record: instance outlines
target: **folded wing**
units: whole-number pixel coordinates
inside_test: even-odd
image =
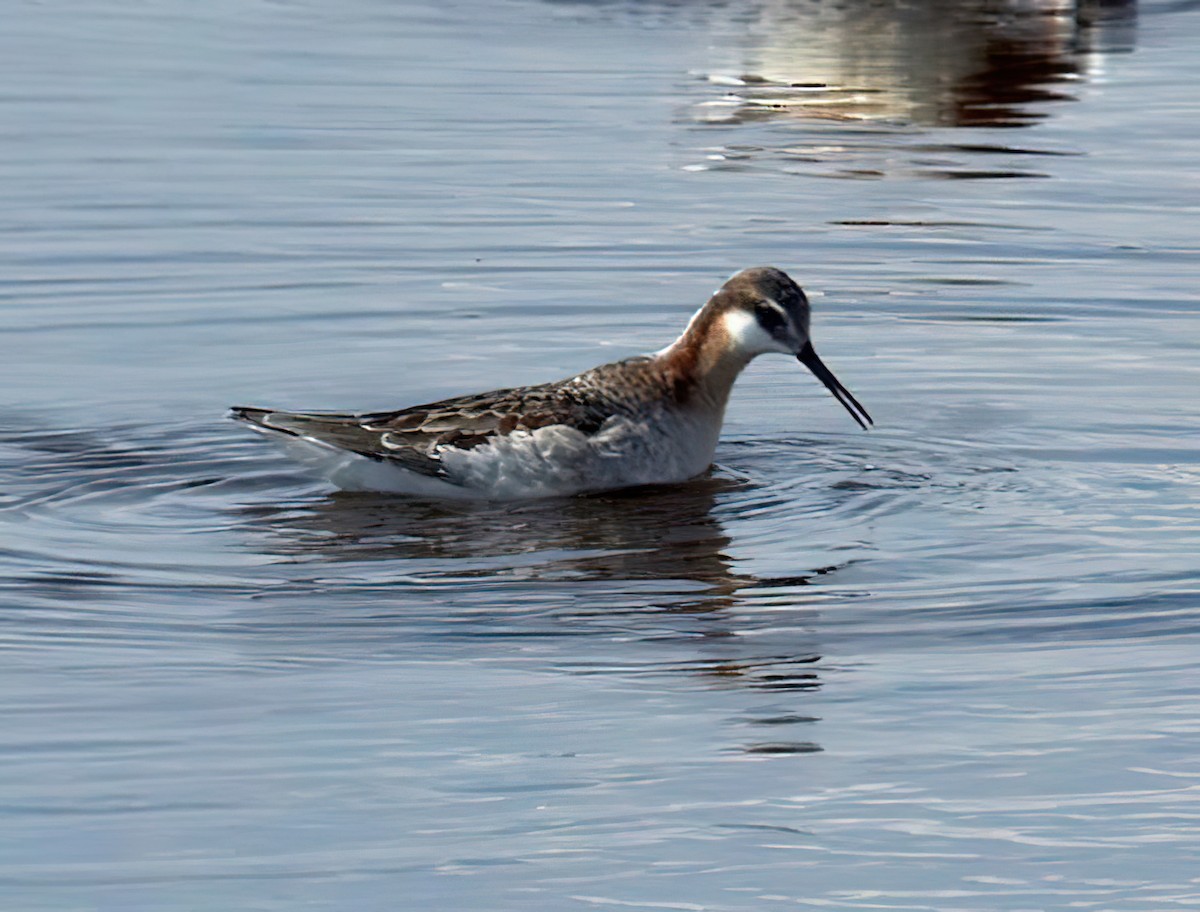
[[[293,436],[402,467],[427,476],[449,481],[441,456],[449,450],[470,450],[503,436],[555,425],[569,426],[589,436],[595,433],[613,412],[606,403],[584,391],[557,385],[493,391],[394,411],[359,414],[299,413],[242,407],[232,408],[232,416],[265,430]]]

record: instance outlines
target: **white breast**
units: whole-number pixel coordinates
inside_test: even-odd
[[[552,426],[529,432],[515,432],[470,450],[447,449],[440,454],[451,479],[491,499],[517,499],[548,496],[564,496],[583,492],[647,484],[681,482],[708,470],[720,430],[720,422],[662,408],[636,420],[612,418],[591,437],[568,427]]]

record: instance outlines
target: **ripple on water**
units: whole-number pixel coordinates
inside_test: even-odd
[[[0,443],[15,459],[5,512],[34,530],[6,555],[27,605],[53,611],[37,629],[47,632],[62,619],[61,600],[86,598],[79,634],[155,642],[201,626],[207,636],[223,637],[232,628],[286,630],[316,639],[338,629],[355,642],[400,623],[427,639],[599,637],[609,643],[726,642],[704,665],[711,680],[739,680],[767,687],[808,686],[812,671],[789,668],[823,653],[822,644],[849,635],[932,643],[947,636],[976,638],[1147,635],[1179,623],[1186,611],[1174,593],[1147,597],[1144,587],[1163,577],[1137,567],[1136,555],[1081,577],[1062,568],[1110,548],[1127,527],[1096,493],[1114,497],[1113,466],[1094,462],[1068,475],[1046,472],[1030,452],[883,431],[865,437],[738,437],[722,442],[716,474],[686,485],[519,504],[454,504],[330,491],[294,472],[283,457],[232,427],[183,426],[66,432],[47,430],[9,435]],[[581,654],[566,665],[660,672],[688,665],[671,658],[627,654],[598,662]],[[170,611],[151,619],[132,606],[141,597],[168,605],[211,605],[214,597],[230,600],[205,622]],[[1123,496],[1167,521],[1160,492],[1137,465]],[[1079,522],[1081,501],[1093,515],[1088,526],[1064,536],[1063,521]],[[1072,597],[1073,581],[1089,587],[1086,601]]]
[[[112,5],[17,4],[0,35],[12,76],[0,102],[6,264],[0,288],[7,388],[30,413],[0,423],[2,833],[0,888],[12,908],[375,908],[398,892],[416,909],[723,908],[1170,908],[1195,904],[1197,766],[1195,348],[1194,140],[1194,2],[570,2],[383,4]],[[807,272],[825,351],[881,422],[871,434],[795,433],[797,414],[773,412],[759,365],[741,382],[714,476],[687,485],[542,503],[450,505],[328,492],[244,430],[196,414],[240,388],[284,401],[340,401],[410,379],[446,394],[490,378],[596,363],[600,344],[654,344],[719,273],[766,260]],[[1109,21],[1127,40],[1098,40]]]

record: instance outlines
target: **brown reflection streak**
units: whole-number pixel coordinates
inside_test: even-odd
[[[715,84],[729,86],[726,97],[700,106],[697,117],[705,122],[732,123],[781,118],[902,123],[926,126],[1019,127],[1046,117],[1045,103],[1070,100],[1069,81],[1087,73],[1088,55],[1132,49],[1135,0],[1083,0],[1073,5],[1023,0],[933,0],[915,5],[869,0],[836,4],[794,1],[749,5],[749,27],[740,35],[732,25],[720,26],[741,71],[713,77]]]
[[[729,606],[736,591],[757,581],[733,571],[731,559],[724,553],[731,541],[712,512],[716,494],[730,482],[710,478],[687,485],[583,497],[508,504],[438,502],[340,491],[303,507],[276,513],[264,509],[256,523],[270,532],[274,552],[324,562],[365,561],[415,561],[422,565],[422,575],[431,579],[497,575],[519,564],[524,580],[685,580],[704,584],[705,591],[693,610],[715,610]]]
[[[440,586],[467,591],[485,607],[488,598],[500,598],[498,636],[510,633],[502,613],[553,584],[571,586],[552,618],[566,621],[564,632],[607,631],[605,626],[587,628],[588,621],[621,619],[623,632],[650,642],[664,635],[662,617],[695,620],[667,625],[669,640],[696,644],[688,647],[695,657],[679,661],[678,651],[643,671],[683,673],[717,686],[729,684],[776,692],[808,692],[821,687],[811,638],[800,630],[773,640],[766,655],[740,634],[755,616],[743,592],[760,589],[797,590],[837,568],[824,567],[786,578],[761,579],[736,571],[728,550],[732,543],[716,513],[718,495],[741,486],[730,480],[707,478],[685,485],[518,504],[448,503],[341,492],[298,506],[245,508],[247,525],[261,539],[254,546],[291,559],[308,578],[326,576],[322,567],[344,563],[380,562],[384,577],[417,576],[434,594]],[[585,584],[597,582],[630,583],[616,588],[615,598],[593,603],[590,597],[608,592]],[[816,613],[799,603],[789,614],[792,628]]]

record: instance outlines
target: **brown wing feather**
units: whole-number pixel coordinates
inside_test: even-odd
[[[498,390],[448,399],[389,412],[355,414],[297,413],[249,408],[233,408],[232,416],[272,431],[310,439],[382,461],[393,462],[422,474],[446,479],[439,452],[444,448],[469,449],[518,430],[530,431],[552,425],[566,425],[588,435],[594,434],[608,418],[624,409],[605,392],[610,371],[626,372],[644,363],[642,358],[598,368],[572,380],[540,386]]]

